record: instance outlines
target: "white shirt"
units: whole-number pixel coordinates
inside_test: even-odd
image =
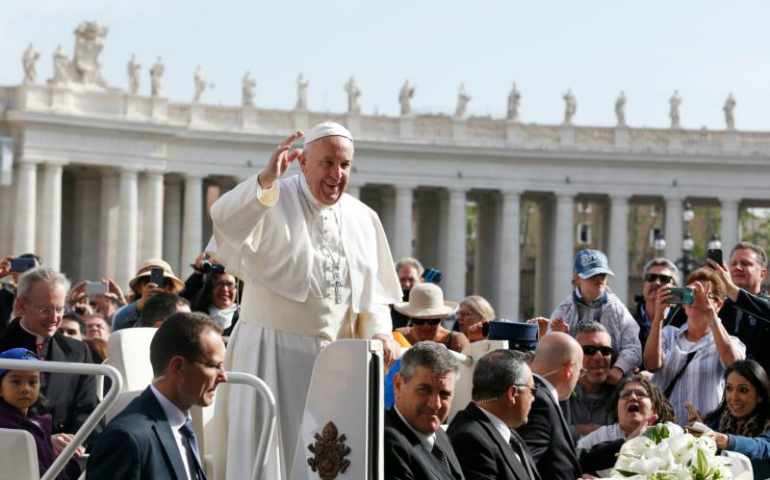
[[[160,404],[167,419],[176,443],[186,471],[188,475],[188,480],[193,480],[190,476],[190,466],[188,460],[188,454],[187,445],[183,434],[179,430],[186,422],[189,417],[189,413],[186,414],[170,401],[157,389],[151,384],[151,390]]]
[[[396,412],[400,418],[409,429],[417,436],[420,441],[422,447],[429,453],[431,453],[436,440],[435,437],[435,433],[429,436],[418,430],[412,427],[411,425],[403,416],[399,411],[397,407],[393,406]]]
[[[532,375],[538,378],[544,383],[546,388],[548,391],[552,396],[558,405],[559,401],[558,393],[555,387],[545,378],[537,374]]]
[[[480,407],[478,408],[489,418],[493,425],[498,431],[504,439],[506,443],[510,443],[511,435],[510,429],[500,418],[493,414]]]

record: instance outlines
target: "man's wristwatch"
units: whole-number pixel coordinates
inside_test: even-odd
[[[717,325],[722,323],[722,322],[721,318],[717,317],[716,318],[716,319],[711,320],[709,323],[709,327],[713,327]]]

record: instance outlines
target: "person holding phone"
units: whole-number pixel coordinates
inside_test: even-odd
[[[700,411],[710,411],[716,408],[722,397],[725,369],[737,361],[745,359],[745,346],[738,338],[729,336],[717,315],[725,299],[725,286],[717,273],[711,268],[702,268],[690,274],[685,283],[692,292],[692,303],[683,305],[688,321],[680,327],[663,326],[664,312],[675,298],[670,288],[662,288],[658,290],[655,315],[644,353],[644,363],[648,370],[654,373],[653,380],[664,392],[673,405],[677,420],[680,425],[686,425],[688,416],[684,403],[689,400]]]
[[[137,272],[136,276],[128,283],[134,294],[133,302],[120,308],[115,313],[112,320],[114,331],[134,326],[138,324],[143,309],[148,299],[159,292],[180,293],[184,288],[184,283],[174,275],[173,271],[168,263],[160,259],[149,259],[144,262]]]

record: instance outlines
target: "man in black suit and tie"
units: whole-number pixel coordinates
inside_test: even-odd
[[[557,332],[544,335],[539,342],[531,368],[535,378],[535,384],[538,388],[529,416],[528,422],[516,430],[526,443],[536,463],[541,478],[551,480],[574,480],[582,475],[581,469],[569,428],[558,402],[568,399],[578,380],[584,371],[582,366],[583,352],[577,341],[569,335]]]
[[[416,343],[402,356],[401,369],[394,379],[396,405],[385,412],[385,477],[389,480],[464,480],[461,468],[448,437],[441,427],[450,409],[458,367],[457,362],[445,346],[429,341]]]
[[[212,403],[217,385],[226,380],[223,364],[225,350],[220,328],[206,314],[183,312],[169,317],[156,332],[150,347],[150,358],[155,378],[150,386],[108,425],[98,440],[88,460],[86,475],[89,480],[115,479],[128,480],[153,479],[206,480],[189,411],[193,405],[207,406]]]
[[[511,429],[519,427],[527,422],[530,409],[537,392],[530,369],[525,362],[521,353],[508,350],[496,350],[478,360],[473,376],[472,402],[463,410],[457,413],[449,427],[448,432],[466,480],[488,479],[509,480],[540,480],[534,461],[520,436]]]
[[[65,310],[65,302],[70,283],[64,275],[48,267],[39,267],[25,273],[20,277],[17,290],[16,307],[20,318],[13,320],[0,338],[0,351],[22,347],[34,352],[43,360],[92,364],[90,349],[82,342],[68,338],[58,332]],[[86,419],[93,411],[98,403],[94,376],[57,373],[46,373],[42,375],[41,392],[52,404],[52,443],[56,454],[63,450]]]

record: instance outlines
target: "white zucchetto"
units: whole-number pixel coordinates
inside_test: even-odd
[[[352,135],[347,128],[335,122],[330,121],[326,121],[311,128],[304,136],[304,146],[306,146],[312,142],[325,137],[334,136],[341,136],[347,138],[352,142],[353,140]]]

